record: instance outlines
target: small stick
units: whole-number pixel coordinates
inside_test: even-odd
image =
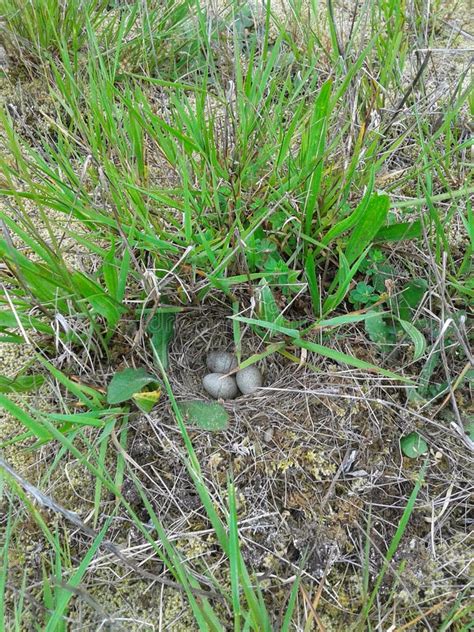
[[[322,511],[330,498],[333,492],[337,482],[340,477],[349,458],[352,450],[350,446],[347,450],[345,455],[336,473],[331,482],[328,490],[320,504],[321,511]]]

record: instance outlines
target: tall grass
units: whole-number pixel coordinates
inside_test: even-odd
[[[86,34],[86,26],[89,21],[94,28],[99,29],[104,20],[109,3],[108,0],[69,0],[65,2],[58,0],[32,0],[20,3],[13,0],[0,0],[0,13],[4,22],[4,30],[11,46],[20,54],[33,55],[38,62],[47,52],[57,52],[63,43],[67,42],[73,51],[80,49],[84,43]]]
[[[387,221],[390,202],[386,194],[375,191],[374,178],[403,139],[390,140],[366,129],[373,98],[353,84],[364,79],[363,69],[380,57],[382,42],[377,34],[358,50],[356,30],[345,48],[351,66],[338,64],[330,77],[318,72],[319,53],[310,47],[298,51],[300,60],[295,61],[289,36],[283,29],[274,44],[255,36],[244,46],[234,29],[230,71],[235,80],[229,85],[219,71],[214,34],[202,15],[193,32],[203,54],[191,84],[123,75],[119,62],[123,38],[117,39],[115,57],[102,52],[95,30],[86,26],[89,53],[86,68],[65,41],[61,45],[58,60],[50,63],[55,118],[48,121],[54,131],[54,143],[43,137],[40,147],[28,146],[15,130],[15,123],[8,114],[2,114],[11,158],[2,158],[2,170],[8,183],[2,193],[12,196],[21,210],[16,221],[6,212],[2,216],[8,230],[35,252],[37,261],[26,261],[5,239],[1,251],[15,280],[18,307],[37,303],[50,320],[54,313],[83,315],[89,335],[105,348],[126,309],[123,303],[127,282],[141,282],[143,293],[149,291],[144,278],[150,265],[163,277],[179,260],[180,270],[195,269],[207,279],[196,290],[201,300],[217,289],[233,299],[233,289],[249,277],[254,285],[280,286],[289,299],[302,292],[308,292],[314,318],[325,317],[341,305],[372,241],[384,239],[381,229]],[[58,220],[58,213],[64,215],[62,235],[78,242],[93,257],[95,273],[71,272],[61,253],[52,224]],[[385,93],[396,88],[403,61],[391,55],[376,76]],[[46,243],[24,210],[23,199],[34,201],[52,243]],[[169,111],[164,114],[156,110],[153,94],[158,87]],[[391,240],[403,237],[410,228],[403,222],[398,232],[391,218]],[[397,42],[403,38],[402,24],[390,15],[387,22],[395,22]],[[360,130],[355,137],[353,110],[366,113],[357,124]],[[170,173],[169,183],[158,176],[160,170]],[[340,147],[349,147],[349,155],[342,157]],[[373,168],[360,168],[370,160]],[[389,52],[392,41],[384,43]]]
[[[3,19],[2,31],[7,45],[17,64],[34,72],[46,72],[50,63],[65,49],[72,56],[82,53],[87,57],[89,32],[93,31],[100,40],[103,53],[111,59],[119,60],[124,67],[130,70],[140,69],[149,73],[163,72],[165,64],[170,70],[187,64],[190,56],[194,51],[193,42],[188,35],[188,23],[192,13],[193,0],[185,0],[160,2],[156,0],[142,0],[130,3],[107,0],[30,0],[20,3],[15,0],[0,0],[0,14]],[[173,48],[168,46],[173,41]]]

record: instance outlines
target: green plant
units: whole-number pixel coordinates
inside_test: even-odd
[[[183,402],[179,402],[178,405],[180,412],[187,426],[195,426],[207,430],[215,431],[224,430],[228,427],[229,418],[228,414],[221,404],[196,401],[187,401]]]
[[[403,436],[400,440],[400,446],[402,451],[404,455],[410,458],[416,458],[424,454],[428,451],[428,446],[425,440],[416,432],[412,432],[407,435]]]
[[[33,0],[21,4],[13,0],[0,0],[0,11],[5,22],[5,30],[11,41],[20,50],[24,50],[25,46],[40,59],[48,51],[57,51],[64,41],[68,41],[73,51],[78,50],[84,43],[86,36],[86,27],[89,21],[95,28],[99,28],[104,19],[108,3],[107,0],[73,0],[63,3],[59,0]]]
[[[376,292],[374,287],[363,282],[359,282],[354,290],[352,290],[349,296],[350,302],[355,304],[357,307],[370,305],[378,301],[380,297]]]
[[[378,574],[371,593],[367,595],[358,623],[361,627],[365,625],[378,594],[384,577],[388,570],[402,538],[407,528],[411,516],[415,507],[416,499],[423,484],[427,466],[427,461],[425,461],[419,472],[414,486],[399,522],[396,531],[384,556],[382,568]]]
[[[194,86],[175,83],[171,89],[163,80],[147,78],[141,83],[119,75],[117,63],[102,55],[96,34],[88,28],[88,45],[94,53],[84,73],[74,56],[63,48],[60,62],[51,66],[56,84],[51,95],[57,107],[59,140],[55,145],[45,142],[43,155],[21,143],[8,117],[4,118],[16,167],[4,160],[3,167],[10,180],[23,180],[29,193],[12,188],[5,190],[21,205],[23,196],[74,218],[75,225],[67,234],[103,261],[95,274],[71,273],[66,262],[52,256],[36,231],[31,239],[31,225],[22,230],[5,214],[9,229],[28,242],[40,258],[40,263],[29,263],[5,244],[2,253],[16,281],[16,297],[20,313],[33,297],[52,320],[55,311],[67,316],[72,304],[101,347],[106,348],[125,310],[123,300],[127,285],[138,282],[146,295],[150,289],[142,274],[143,262],[150,254],[161,276],[178,263],[202,271],[208,281],[199,289],[199,301],[216,288],[233,298],[233,287],[246,282],[267,282],[270,290],[279,286],[288,300],[307,287],[315,316],[326,316],[343,305],[355,276],[366,264],[371,242],[382,237],[390,203],[387,195],[372,192],[378,162],[369,174],[354,170],[361,148],[357,145],[340,195],[341,174],[332,153],[346,130],[343,126],[327,144],[327,133],[344,111],[343,98],[351,83],[344,74],[318,88],[312,77],[316,58],[310,55],[304,73],[297,82],[289,72],[294,62],[286,58],[287,37],[284,30],[274,44],[260,47],[256,39],[245,55],[251,63],[244,65],[239,40],[235,41],[236,105],[230,110],[223,86],[208,79],[218,76],[215,57],[209,54]],[[175,187],[151,186],[144,150],[150,142],[177,178]],[[160,85],[168,93],[172,110],[169,122],[151,108],[145,83]],[[223,150],[215,131],[218,110],[227,116],[234,131],[233,152]],[[90,185],[101,188],[111,211],[95,208]],[[350,189],[367,184],[367,190],[355,209],[348,202]],[[382,267],[374,254],[370,272],[380,292]],[[353,75],[373,52],[373,41],[361,53],[349,75]],[[79,161],[91,181],[89,186],[69,167],[72,159]],[[196,34],[202,47],[211,46],[211,38],[199,20]],[[77,344],[74,326],[63,337]],[[371,153],[376,151],[375,139],[367,139]],[[211,89],[215,94],[213,111],[208,100]],[[34,183],[28,175],[32,169],[38,174]],[[55,234],[49,219],[45,218],[50,234]],[[321,284],[317,277],[326,268]],[[108,249],[98,245],[105,239]],[[386,67],[383,76],[390,82]]]
[[[45,618],[45,624],[44,631],[51,632],[62,631],[67,629],[64,620],[64,614],[67,610],[68,605],[74,594],[74,590],[81,582],[93,558],[104,539],[111,522],[107,521],[92,543],[90,547],[79,564],[69,576],[67,582],[63,582],[66,574],[62,561],[65,557],[57,532],[53,535],[55,543],[55,559],[54,577],[53,580],[43,567],[43,601],[48,613]],[[72,561],[68,559],[69,565],[72,565]]]
[[[149,323],[147,330],[150,337],[150,343],[156,351],[165,370],[168,370],[168,348],[173,336],[173,332],[175,317],[175,313],[161,310],[154,315]]]
[[[187,34],[192,5],[192,0],[159,2],[152,0],[114,5],[108,0],[32,0],[22,4],[14,0],[0,0],[0,12],[5,23],[3,30],[8,48],[16,55],[17,63],[21,61],[28,67],[39,66],[46,70],[52,56],[63,55],[66,45],[68,54],[75,56],[85,48],[92,31],[97,36],[101,50],[116,64],[120,62],[121,66],[130,70],[141,70],[151,73],[157,72],[172,56],[166,45],[171,41],[177,46],[173,51],[175,57],[169,70],[186,63],[186,49],[192,51],[192,39]]]
[[[43,383],[45,378],[41,375],[19,375],[12,379],[0,375],[0,393],[26,392],[32,390],[37,390]]]
[[[160,397],[159,384],[155,376],[148,374],[144,368],[128,368],[115,373],[108,386],[107,393],[107,403],[112,405],[119,404],[132,400],[136,403],[139,408],[145,412],[149,413]]]

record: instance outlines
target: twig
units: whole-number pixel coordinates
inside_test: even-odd
[[[455,391],[459,386],[467,373],[471,367],[471,362],[468,362],[458,376],[448,394],[436,410],[433,416],[437,416],[442,409],[446,406],[450,399],[453,395]]]
[[[349,446],[343,459],[341,462],[339,467],[333,478],[327,491],[320,504],[321,512],[323,512],[324,508],[334,491],[337,482],[341,475],[344,470],[345,466],[349,459],[352,451],[352,448]]]
[[[455,594],[451,594],[449,599],[439,602],[435,604],[423,613],[419,615],[410,621],[401,626],[396,628],[394,632],[401,632],[408,629],[412,627],[418,623],[422,620],[426,618],[427,615],[432,614],[437,611],[446,606],[446,604],[454,598]]]
[[[431,56],[430,50],[426,55],[416,75],[400,101],[396,107],[395,106],[395,111],[386,127],[383,131],[382,136],[386,135],[392,126],[412,92],[421,78]]]

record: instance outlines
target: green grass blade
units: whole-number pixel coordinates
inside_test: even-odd
[[[51,436],[49,432],[40,422],[29,415],[21,408],[7,397],[0,394],[0,406],[19,421],[39,439],[47,441],[51,439]]]
[[[362,625],[366,622],[381,586],[383,580],[393,558],[399,546],[401,540],[406,530],[408,523],[413,512],[418,494],[423,484],[425,475],[427,469],[428,461],[425,461],[417,477],[416,482],[408,500],[407,504],[402,515],[398,526],[385,556],[382,568],[378,575],[372,592],[367,602],[364,606],[361,616]]]
[[[84,575],[88,569],[89,565],[102,542],[113,519],[109,518],[99,533],[95,538],[92,544],[76,570],[67,582],[66,587],[58,589],[58,594],[56,597],[56,607],[45,628],[45,632],[55,632],[63,617],[69,603],[73,596],[73,592],[67,589],[68,586],[75,588],[79,585]]]
[[[372,364],[341,352],[307,340],[295,338],[292,342],[292,344],[331,359],[339,363],[382,375],[387,378],[396,380],[411,384],[414,382],[410,379]]]

